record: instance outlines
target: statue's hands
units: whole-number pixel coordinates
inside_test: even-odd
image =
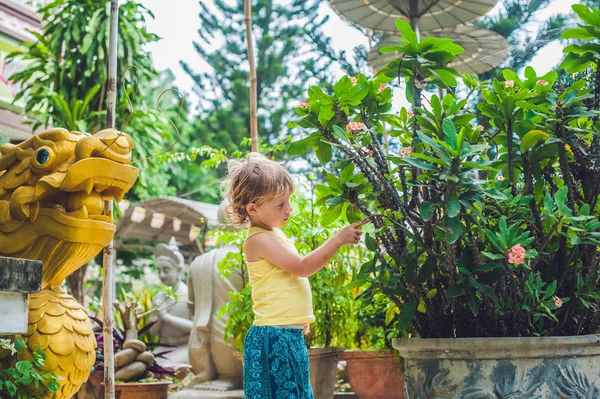
[[[196,326],[197,333],[201,335],[207,335],[209,334],[209,330],[208,326]]]

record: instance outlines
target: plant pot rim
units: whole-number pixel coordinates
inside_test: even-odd
[[[338,357],[344,352],[344,348],[334,347],[312,347],[308,349],[309,357],[313,359],[324,357],[328,357],[334,355]]]
[[[463,338],[425,339],[420,338],[400,339],[394,340],[392,345],[399,353],[402,358],[409,359],[506,359],[533,358],[549,358],[570,357],[584,355],[600,355],[600,334],[592,334],[594,335],[545,337],[511,337]]]
[[[365,359],[388,358],[392,358],[396,355],[392,349],[388,350],[364,350],[360,349],[356,350],[352,350],[347,350],[342,353],[342,357],[344,360]]]
[[[115,386],[134,386],[132,385],[141,386],[146,386],[153,385],[151,386],[162,385],[169,385],[173,382],[169,381],[165,381],[147,382],[142,382],[131,381],[127,382],[115,382]],[[102,386],[104,386],[104,382],[102,382]]]

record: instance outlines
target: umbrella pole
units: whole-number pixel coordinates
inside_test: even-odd
[[[421,38],[420,29],[420,17],[418,16],[411,16],[410,19],[410,24],[412,29],[413,29],[417,36],[417,38],[420,42]]]
[[[113,324],[112,303],[114,299],[114,264],[115,258],[114,243],[112,239],[104,250],[103,263],[103,268],[102,301],[104,318],[103,322],[104,367],[104,399],[115,399],[114,372]],[[109,54],[107,98],[107,117],[106,128],[114,128],[115,120],[117,81],[116,82],[117,70],[117,50],[118,28],[118,13],[119,9],[118,0],[111,0],[110,28],[109,45]],[[105,202],[105,214],[112,214],[114,201],[110,200]]]
[[[410,12],[410,24],[413,30],[416,34],[419,41],[421,40],[420,29],[420,21],[419,4],[420,0],[410,0],[409,6]]]

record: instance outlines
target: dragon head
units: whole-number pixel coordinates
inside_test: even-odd
[[[93,135],[62,129],[51,129],[42,132],[17,145],[6,144],[1,147],[0,168],[0,255],[39,260],[43,261],[42,286],[59,285],[68,276],[100,252],[111,240],[115,232],[111,214],[104,214],[104,202],[115,199],[119,202],[137,180],[138,170],[129,165],[133,143],[128,136],[113,129],[102,130]]]

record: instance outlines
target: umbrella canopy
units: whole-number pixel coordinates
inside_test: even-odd
[[[363,28],[379,32],[398,33],[395,24],[395,19],[404,19],[414,24],[418,19],[419,31],[424,32],[452,27],[472,21],[486,14],[496,4],[498,0],[329,0],[332,6],[336,12],[353,24]]]
[[[467,73],[476,75],[480,75],[497,67],[504,61],[509,54],[509,44],[504,37],[495,32],[483,28],[462,25],[449,29],[425,33],[424,36],[431,36],[441,38],[449,38],[465,49],[464,53],[460,54],[456,59],[447,65],[455,69],[460,73]],[[390,35],[381,40],[376,47],[371,50],[368,56],[368,64],[377,72],[399,56],[397,53],[379,53],[379,49],[383,47],[396,45],[397,41],[402,38],[398,35]]]
[[[175,197],[159,197],[142,202],[128,208],[124,215],[119,218],[115,237],[119,239],[135,239],[156,242],[168,242],[173,236],[179,242],[190,244],[190,230],[193,225],[202,231],[218,227],[218,205],[206,203]],[[137,212],[136,208],[144,210],[143,216],[137,221],[132,220],[132,213]],[[155,213],[161,215],[163,220],[159,225],[152,226]],[[174,227],[174,218],[180,221],[176,229]]]

